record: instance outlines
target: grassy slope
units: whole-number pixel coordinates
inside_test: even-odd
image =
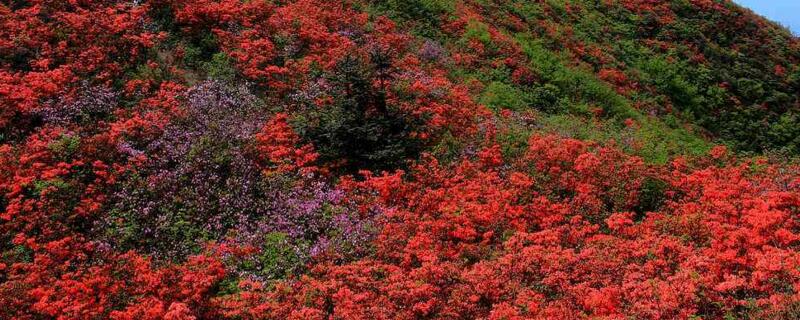
[[[454,77],[465,83],[474,83],[476,98],[496,111],[508,109],[518,113],[534,113],[535,123],[527,128],[598,141],[615,141],[627,150],[659,164],[676,154],[704,154],[712,143],[724,143],[742,152],[777,151],[792,155],[800,151],[798,104],[800,46],[788,31],[728,1],[671,1],[649,7],[636,1],[601,4],[595,1],[523,1],[507,0],[458,2],[446,0],[372,2],[369,9],[372,13],[388,15],[414,31],[420,40],[440,43],[451,56],[476,55],[470,63],[451,60],[447,62]],[[535,75],[535,82],[517,83],[502,59],[522,60]],[[447,30],[449,26],[467,21],[463,32]],[[479,42],[483,52],[475,54],[475,42]],[[523,57],[507,53],[516,50],[522,52]],[[516,134],[527,135],[529,130],[517,130]]]

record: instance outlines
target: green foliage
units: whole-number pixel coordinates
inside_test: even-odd
[[[663,204],[666,200],[666,196],[665,193],[669,185],[665,181],[651,177],[647,177],[643,180],[639,195],[638,204],[634,207],[634,211],[639,219],[643,218],[649,212],[654,212],[660,209]]]
[[[328,80],[333,86],[334,104],[323,108],[311,107],[304,117],[296,117],[293,123],[297,132],[307,140],[312,142],[323,161],[339,162],[344,161],[342,169],[349,172],[359,169],[382,170],[403,167],[408,159],[415,159],[422,147],[419,141],[411,135],[421,124],[417,119],[403,113],[393,106],[387,105],[384,88],[374,88],[373,83],[376,78],[386,74],[389,70],[380,70],[380,64],[374,60],[370,63],[366,63],[354,57],[347,57],[340,62],[332,73],[327,75]]]
[[[104,227],[102,237],[113,240],[115,245],[121,249],[144,248],[148,251],[161,254],[167,252],[179,252],[183,254],[199,254],[202,249],[201,241],[210,239],[204,232],[200,224],[193,220],[194,213],[179,199],[175,199],[171,208],[157,208],[160,212],[157,230],[149,230],[148,226],[152,224],[145,221],[137,211],[120,208],[113,209],[109,213],[109,223]],[[165,258],[171,260],[178,260],[175,256],[159,257],[159,259]],[[155,233],[159,233],[157,241],[149,238]],[[148,237],[141,236],[148,233]]]
[[[80,146],[80,138],[76,135],[63,134],[56,140],[50,143],[48,147],[55,156],[63,161],[73,158],[77,152]]]
[[[470,20],[467,25],[464,33],[462,37],[462,43],[466,43],[471,40],[476,40],[486,46],[491,46],[492,44],[491,36],[487,25],[479,21],[475,20]]]
[[[452,0],[387,0],[385,1],[378,1],[378,6],[389,11],[392,17],[408,20],[438,20],[440,15],[454,12],[456,2]]]
[[[489,84],[489,86],[485,89],[480,101],[483,104],[496,110],[501,109],[522,110],[528,106],[523,92],[511,85],[496,81]]]
[[[134,69],[129,71],[126,76],[132,79],[150,80],[158,83],[162,82],[171,78],[170,73],[163,68],[159,67],[154,68],[147,64],[138,64]]]
[[[449,132],[445,132],[440,138],[438,143],[430,148],[432,154],[443,163],[451,163],[459,160],[465,145],[464,141],[460,140]]]
[[[188,43],[186,43],[186,48],[191,48],[193,55],[187,55],[183,61],[189,65],[198,65],[200,61],[208,61],[215,53],[219,52],[219,46],[216,37],[214,33],[208,32],[210,33],[198,33],[196,36],[192,37]]]
[[[456,1],[452,0],[384,0],[382,1],[374,1],[378,14],[386,15],[394,19],[411,25],[415,33],[427,37],[436,37],[440,32],[439,28],[440,22],[444,15],[453,13],[455,10]]]
[[[51,188],[55,188],[55,190],[59,190],[63,192],[70,188],[70,185],[66,182],[60,179],[52,179],[48,180],[37,180],[33,182],[32,190],[32,194],[37,195],[47,189]]]
[[[284,233],[278,232],[271,232],[264,237],[264,242],[258,254],[252,259],[242,260],[240,269],[251,273],[265,279],[282,279],[290,275],[299,267],[302,262],[301,258],[294,249],[296,244],[290,244],[291,239]]]
[[[233,61],[223,52],[219,52],[212,55],[210,60],[202,63],[202,68],[208,78],[230,81],[236,76],[236,70],[233,65]]]
[[[700,96],[700,90],[696,85],[691,83],[686,79],[688,66],[683,63],[669,62],[664,57],[653,56],[640,63],[637,68],[641,71],[642,79],[644,82],[654,86],[662,93],[666,95],[683,110],[696,113],[701,113],[700,108],[706,106],[706,100]]]
[[[24,245],[15,245],[9,241],[6,245],[4,243],[2,247],[10,248],[7,250],[3,250],[0,254],[0,263],[8,261],[30,262],[34,262],[34,256],[35,252],[30,248]],[[4,279],[5,274],[0,274],[0,280]]]
[[[544,47],[541,41],[533,40],[527,35],[518,35],[516,39],[520,42],[524,51],[531,60],[531,67],[535,69],[550,86],[545,89],[551,104],[553,99],[552,95],[558,92],[565,95],[563,97],[569,99],[568,106],[578,107],[582,104],[597,106],[603,108],[609,117],[620,119],[632,118],[637,119],[642,116],[631,107],[629,102],[617,93],[607,84],[596,77],[593,73],[580,69],[568,67],[560,56]],[[581,111],[581,108],[577,108],[572,111]]]
[[[699,137],[681,128],[672,128],[655,119],[644,118],[637,127],[628,128],[620,125],[615,121],[611,120],[589,119],[575,115],[549,115],[540,120],[541,130],[567,137],[585,140],[591,140],[604,143],[613,141],[627,152],[641,157],[648,163],[664,164],[676,155],[703,155],[710,149],[710,144]]]
[[[532,133],[531,128],[525,124],[511,119],[509,119],[500,122],[499,125],[502,129],[496,138],[500,145],[503,156],[506,159],[516,159],[521,156],[527,151],[528,141]]]
[[[344,171],[351,171],[357,168],[386,169],[402,167],[407,156],[413,158],[419,149],[416,142],[408,135],[412,130],[412,126],[405,120],[403,116],[394,111],[388,111],[384,114],[370,115],[352,108],[350,104],[342,103],[308,115],[309,118],[296,118],[294,122],[302,136],[313,142],[324,161],[347,160]]]
[[[791,154],[800,154],[800,124],[800,115],[795,112],[787,112],[780,117],[770,128],[769,135],[769,139],[778,146],[782,145],[783,147],[774,149]]]
[[[530,105],[539,110],[552,113],[558,110],[560,101],[562,97],[560,88],[552,84],[547,83],[542,86],[537,86],[532,89],[530,93]]]

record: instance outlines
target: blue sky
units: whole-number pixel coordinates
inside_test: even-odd
[[[796,35],[800,35],[800,0],[734,0],[736,3],[749,8],[755,12],[770,19],[770,20],[778,22],[792,30]]]

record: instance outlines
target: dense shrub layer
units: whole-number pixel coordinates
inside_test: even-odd
[[[800,177],[796,159],[798,144],[799,42],[782,29],[726,1],[440,1],[88,0],[84,1],[11,1],[0,8],[0,319],[341,319],[779,318],[794,319],[800,315]]]

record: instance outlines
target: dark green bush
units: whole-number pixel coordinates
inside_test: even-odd
[[[296,130],[306,139],[312,142],[324,162],[345,161],[340,168],[345,171],[353,171],[359,169],[381,170],[402,167],[407,159],[415,159],[421,148],[420,141],[410,135],[420,126],[420,122],[391,105],[387,105],[385,88],[376,88],[372,85],[378,78],[391,76],[383,54],[375,54],[369,62],[353,57],[348,57],[339,62],[334,71],[325,76],[325,81],[330,84],[331,96],[335,99],[332,105],[318,108],[314,107],[303,117],[298,117],[295,122]]]

